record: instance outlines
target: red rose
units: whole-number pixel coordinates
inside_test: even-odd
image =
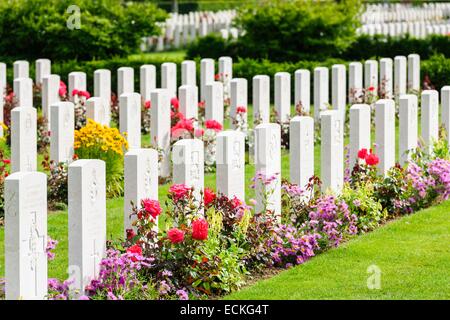
[[[245,113],[247,112],[246,108],[242,106],[238,106],[236,110],[237,113]]]
[[[201,101],[199,102],[198,103],[198,107],[200,108],[204,108],[205,106],[205,101]]]
[[[80,90],[79,95],[83,96],[87,99],[91,98],[90,97],[90,93],[87,91],[81,91]]]
[[[132,240],[136,235],[133,229],[126,229],[126,236],[127,240]]]
[[[67,93],[67,88],[66,84],[62,81],[60,81],[59,94],[61,96],[65,96]]]
[[[142,249],[139,245],[135,244],[127,249],[127,253],[136,255],[141,256],[142,256]],[[131,257],[131,259],[134,263],[135,262],[137,261],[136,257]]]
[[[375,88],[372,86],[371,86],[367,89],[370,91],[374,91]]]
[[[210,188],[205,188],[204,191],[204,202],[205,206],[207,206],[209,205],[215,200],[216,196],[213,190],[209,189]]]
[[[206,240],[208,235],[208,224],[206,220],[202,218],[201,218],[194,220],[192,223],[192,238],[196,240]]]
[[[185,197],[191,189],[191,188],[187,186],[184,184],[173,184],[169,189],[169,193],[172,195],[173,199],[173,200],[177,201]]]
[[[179,100],[175,97],[171,99],[171,104],[174,108],[178,110],[179,106]]]
[[[215,76],[214,76],[216,81],[219,81],[221,77],[221,74],[215,74]]]
[[[147,102],[146,100],[144,105],[145,109],[150,109],[151,107],[151,102],[149,99]]]
[[[78,95],[79,93],[80,92],[76,89],[75,88],[72,92],[72,96]]]
[[[368,154],[368,152],[366,148],[364,148],[358,151],[358,158],[363,160],[367,158],[366,157]]]
[[[4,159],[2,160],[4,164],[10,164],[11,163],[10,159]]]
[[[243,204],[242,200],[238,199],[235,195],[232,200],[231,198],[231,203],[234,209],[235,209]]]
[[[180,243],[184,241],[184,233],[182,230],[175,228],[171,228],[173,229],[168,230],[167,235],[170,241],[174,244]]]
[[[367,165],[369,165],[373,166],[378,164],[379,163],[379,159],[375,154],[371,153],[372,154],[367,155],[365,159]]]
[[[216,131],[217,132],[222,130],[222,125],[218,122],[215,120],[207,120],[205,123],[206,128],[208,129],[212,129]]]
[[[147,213],[151,215],[154,218],[161,214],[162,211],[159,201],[150,199],[146,199],[142,200],[142,205]]]
[[[194,130],[193,121],[192,119],[181,119],[171,128],[171,132],[174,133],[179,130],[182,129],[192,132]]]

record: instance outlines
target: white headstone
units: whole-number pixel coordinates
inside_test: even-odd
[[[407,60],[405,56],[396,56],[394,59],[394,93],[397,98],[401,95],[406,93],[407,83]]]
[[[55,161],[56,163],[72,161],[74,152],[74,126],[75,122],[74,115],[74,104],[71,102],[58,102],[50,105],[51,120],[50,131],[51,129],[50,144],[50,159]]]
[[[231,57],[229,57],[223,56],[225,57],[220,57],[218,61],[218,64],[220,79],[224,84],[225,88],[224,87],[225,92],[230,92],[230,81],[233,77],[233,61]]]
[[[346,111],[346,69],[345,65],[338,64],[340,65],[332,65],[332,103],[333,109],[338,110],[341,114],[343,122],[345,121]]]
[[[76,94],[74,97],[73,92],[74,90],[83,91],[87,91],[86,73],[82,72],[71,72],[68,77],[69,79],[69,93],[68,91],[69,100],[75,103],[75,104],[79,102],[79,98]]]
[[[120,131],[123,135],[126,133],[125,137],[128,141],[129,149],[137,148],[141,148],[141,98],[140,94],[136,93],[125,93],[120,96],[119,101],[119,111],[120,109],[119,122]]]
[[[270,183],[266,184],[259,181],[256,187],[256,212],[261,212],[265,209],[273,211],[275,215],[280,216],[281,212],[281,128],[279,124],[271,123],[266,124],[261,124],[255,127],[255,172],[261,174],[267,178],[276,177]],[[265,207],[264,198],[267,202]]]
[[[314,115],[316,120],[320,120],[320,111],[328,109],[329,99],[329,72],[328,68],[324,67],[318,67],[314,69]]]
[[[441,121],[446,131],[447,139],[450,147],[450,86],[444,86],[441,90],[441,102],[442,106],[441,117]]]
[[[275,85],[274,90],[275,88],[275,107],[277,120],[281,123],[285,123],[289,121],[290,117],[291,101],[291,75],[287,72],[277,72],[274,77]]]
[[[365,149],[369,150],[371,146],[371,110],[369,105],[365,104],[354,104],[350,109],[350,132],[349,169],[352,170],[358,158],[358,151],[364,148]]]
[[[176,142],[173,146],[172,154],[173,166],[173,184],[184,184],[193,188],[193,193],[196,200],[201,204],[204,185],[204,145],[202,140],[196,139],[183,139]]]
[[[222,83],[218,82],[213,82],[205,86],[205,120],[215,120],[223,125],[224,121],[224,104],[223,91],[223,87]]]
[[[290,143],[289,145],[290,153],[289,157],[290,161],[290,182],[295,184],[304,189],[308,183],[309,179],[314,175],[314,118],[307,116],[295,116],[290,122],[289,139]]]
[[[270,123],[270,77],[266,75],[258,75],[253,77],[253,83],[252,87],[253,93],[252,95],[253,99],[253,119],[255,124]]]
[[[42,110],[44,118],[48,120],[48,125],[50,128],[51,119],[50,110],[50,106],[60,101],[59,91],[60,85],[60,75],[47,75],[42,78]]]
[[[31,78],[16,78],[14,81],[13,88],[15,97],[17,100],[17,106],[20,107],[33,107],[33,83]]]
[[[195,61],[191,60],[186,60],[182,62],[181,67],[181,78],[182,76],[181,84],[183,85],[187,85],[196,86],[196,65]]]
[[[94,279],[98,277],[100,269],[100,262],[105,255],[106,247],[106,198],[105,175],[105,161],[94,159],[83,159],[76,161],[69,165],[68,172],[68,227],[69,279],[74,281],[72,285],[73,289],[78,290],[79,294],[83,294],[86,286]]]
[[[166,62],[161,65],[161,88],[166,89],[168,90],[169,98],[170,99],[174,98],[176,96],[177,86],[177,76],[176,63]]]
[[[383,95],[384,98],[389,99],[393,97],[393,62],[391,58],[383,58],[381,59],[380,60],[380,92],[385,95]]]
[[[349,102],[352,103],[358,102],[358,98],[362,95],[363,83],[363,68],[361,63],[359,62],[351,62],[349,65]]]
[[[371,91],[374,96],[378,96],[378,62],[374,60],[367,60],[364,65],[364,83],[365,89]],[[370,90],[370,88],[372,89],[374,90]]]
[[[302,107],[302,111],[309,113],[310,111],[310,71],[305,69],[295,70],[295,98],[294,104],[296,107],[300,103]]]
[[[393,100],[385,99],[381,99],[376,102],[375,107],[375,124],[376,148],[374,151],[379,158],[378,171],[385,176],[389,169],[395,165],[395,103]]]
[[[184,115],[186,119],[198,119],[198,90],[197,86],[183,85],[179,87],[179,95],[178,93],[179,100],[179,104],[180,112]]]
[[[15,61],[13,65],[14,79],[21,78],[29,78],[29,62],[24,60],[18,60],[20,61]]]
[[[47,177],[44,173],[36,172],[17,172],[8,176],[5,180],[5,226],[4,230],[5,244],[5,260],[6,300],[45,300],[47,295],[47,256],[46,252],[47,242]]]
[[[214,60],[209,58],[206,58],[201,60],[200,71],[200,92],[201,100],[205,100],[205,85],[212,83],[215,79],[215,67]]]
[[[132,210],[131,200],[139,209],[141,199],[149,199],[158,200],[158,171],[157,167],[158,159],[158,152],[154,149],[146,149],[136,148],[127,152],[124,157],[124,231],[132,228],[132,222],[137,218],[134,216],[130,217]]]
[[[236,78],[231,80],[230,87],[230,96],[231,100],[230,111],[230,117],[235,120],[237,113],[237,107],[244,107],[246,110],[248,106],[248,90],[247,79],[243,78]],[[233,123],[230,127],[237,128]],[[245,121],[247,121],[247,112],[245,116]]]
[[[244,133],[232,130],[228,130],[219,133],[217,136],[216,173],[216,186],[218,194],[222,194],[230,199],[237,198],[241,200],[245,200],[245,137]]]
[[[325,191],[329,190],[335,193],[339,194],[342,190],[344,179],[344,162],[343,151],[344,147],[343,128],[342,118],[337,110],[329,110],[321,113],[321,170],[322,190]]]
[[[408,57],[408,90],[416,92],[420,91],[421,87],[420,70],[420,56],[417,54],[409,54]]]
[[[157,89],[151,92],[152,109],[151,110],[151,142],[153,147],[161,150],[162,156],[159,166],[159,176],[166,178],[170,176],[171,169],[170,166],[170,135],[171,131],[170,104],[170,92],[166,89]]]
[[[35,74],[35,83],[41,85],[43,77],[47,76],[51,74],[51,61],[48,59],[38,59],[37,61],[36,59]]]
[[[140,68],[140,91],[141,97],[143,102],[150,101],[151,93],[156,87],[156,67],[153,65],[142,65]]]
[[[11,172],[26,171],[37,171],[37,112],[35,108],[27,107],[16,107],[11,112]]]
[[[133,93],[134,91],[134,69],[130,67],[120,67],[117,72],[118,72],[118,76],[117,80],[118,82],[117,87],[118,93],[118,97],[125,93]]]
[[[104,101],[102,98],[98,97],[90,97],[86,102],[86,119],[91,119],[98,123],[102,124],[103,125],[109,125],[106,118],[105,110],[104,105]]]
[[[111,120],[111,74],[110,70],[104,69],[99,69],[94,72],[94,97],[99,97],[103,100],[101,107],[103,108],[104,120],[103,124],[109,125]]]
[[[425,145],[425,150],[430,153],[433,151],[433,143],[438,140],[439,136],[439,95],[438,91],[434,90],[423,90],[421,97],[421,135],[424,141]]]
[[[407,96],[406,94],[399,97],[399,156],[400,164],[403,165],[410,160],[411,156],[410,152],[407,152],[417,148],[418,136],[418,100],[416,95],[408,94]]]

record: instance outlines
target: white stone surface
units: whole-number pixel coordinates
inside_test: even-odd
[[[124,231],[126,235],[126,230],[132,228],[132,222],[138,218],[134,216],[129,217],[132,212],[132,203],[139,208],[141,200],[146,199],[158,200],[158,154],[157,150],[148,148],[136,148],[127,152],[124,157]]]
[[[438,91],[434,90],[423,90],[421,97],[421,136],[425,144],[424,148],[430,153],[433,151],[433,143],[438,140],[439,134],[439,95]]]
[[[5,225],[4,229],[5,247],[5,266],[6,300],[45,300],[47,295],[47,256],[46,252],[47,240],[47,177],[44,173],[34,172],[17,172],[8,176],[5,180]]]
[[[182,76],[181,84],[183,85],[187,85],[196,86],[197,83],[196,78],[196,65],[195,61],[191,60],[186,60],[182,62],[181,67],[181,78]]]
[[[141,98],[140,94],[136,93],[125,93],[120,96],[119,101],[119,108],[120,112],[119,119],[119,127],[122,134],[126,133],[125,137],[128,141],[129,149],[137,148],[141,148]]]
[[[218,82],[214,82],[205,86],[205,120],[215,120],[223,125],[224,121],[224,104],[223,91],[223,87],[222,83]]]
[[[116,71],[118,72],[118,76],[117,81],[118,81],[117,86],[118,94],[117,92],[118,97],[125,93],[133,93],[134,91],[134,69],[130,67],[121,67]]]
[[[103,124],[109,125],[111,120],[111,71],[106,69],[99,69],[94,72],[94,96],[102,98],[102,106],[105,119]]]
[[[362,95],[363,83],[363,67],[361,62],[351,62],[349,65],[349,102],[352,103],[358,102],[358,98]]]
[[[277,72],[274,77],[274,81],[275,83],[274,87],[275,93],[275,105],[276,117],[279,122],[282,123],[288,122],[290,118],[291,98],[291,77],[289,73],[285,72]]]
[[[296,116],[290,120],[289,142],[290,141],[289,147],[290,153],[289,157],[290,163],[290,182],[295,184],[304,190],[310,179],[314,174],[314,118],[307,116]]]
[[[404,94],[399,97],[399,161],[401,165],[405,165],[407,161],[409,161],[411,157],[410,151],[417,148],[418,138],[418,100],[416,95],[408,94]]]
[[[200,66],[200,96],[201,100],[205,100],[205,86],[215,81],[215,64],[213,59],[207,58],[203,58],[205,59],[201,59]]]
[[[193,119],[198,120],[198,90],[197,86],[185,85],[180,86],[178,91],[179,103],[179,111],[184,115],[186,119]]]
[[[228,130],[219,133],[217,136],[216,173],[216,183],[217,193],[226,196],[230,199],[235,197],[242,200],[245,200],[245,137],[244,133],[232,130]]]
[[[343,147],[344,149],[343,140],[343,124],[338,110],[329,110],[321,113],[321,171],[322,191],[331,191],[337,194],[341,192],[344,180],[344,166]]]
[[[151,93],[152,108],[151,109],[151,130],[150,134],[152,146],[160,150],[162,158],[159,164],[159,176],[166,178],[170,176],[171,169],[170,156],[170,131],[171,127],[170,108],[170,92],[166,89],[157,89]]]
[[[350,109],[350,134],[349,165],[349,169],[352,170],[358,158],[358,151],[364,148],[370,151],[371,145],[371,110],[369,105],[365,104],[354,104]]]
[[[83,159],[76,161],[69,165],[68,172],[68,242],[69,267],[68,270],[70,280],[73,280],[72,288],[78,291],[80,295],[84,293],[85,287],[94,279],[98,277],[100,269],[100,263],[106,252],[106,197],[105,174],[105,161],[94,159]]]
[[[394,59],[394,93],[397,98],[407,92],[407,58],[404,56],[396,56]]]
[[[314,69],[314,116],[316,121],[320,119],[320,115],[321,111],[328,109],[329,101],[329,72],[328,68],[324,67],[318,67]]]
[[[310,111],[310,71],[305,69],[300,69],[295,71],[295,88],[294,105],[296,108],[298,104],[301,103],[302,109],[304,112],[309,113]]]
[[[271,123],[266,124],[261,124],[255,127],[255,172],[261,174],[267,178],[274,176],[277,177],[267,185],[259,181],[256,186],[256,212],[261,212],[265,209],[273,211],[274,214],[279,217],[281,214],[281,128],[279,124]],[[264,201],[265,197],[267,202],[265,207]]]
[[[14,94],[17,101],[17,107],[33,107],[33,82],[31,78],[16,78],[14,81],[13,88]]]
[[[447,139],[449,143],[449,147],[450,145],[450,86],[444,86],[441,90],[441,103],[442,107],[441,114],[441,122],[444,127],[446,131]]]
[[[108,125],[107,119],[106,117],[104,105],[104,101],[102,98],[98,97],[90,97],[86,102],[86,117],[87,119],[91,119],[98,123],[105,125]]]
[[[11,172],[26,171],[37,171],[37,112],[35,108],[27,107],[16,107],[11,112]]]
[[[374,152],[379,158],[378,170],[380,174],[386,175],[388,170],[395,165],[395,101],[388,99],[381,99],[376,102],[375,107],[375,137],[376,147]]]
[[[29,78],[29,62],[24,60],[17,60],[19,61],[15,61],[13,65],[13,75],[14,79],[21,78]]]
[[[421,86],[420,69],[420,56],[417,54],[409,54],[408,57],[408,91],[410,92],[412,91],[416,93],[420,90]]]
[[[172,154],[173,166],[173,184],[184,184],[193,188],[193,194],[199,205],[202,201],[202,198],[204,186],[204,145],[202,140],[196,139],[183,139],[176,142],[173,146]]]
[[[346,69],[345,65],[340,64],[336,65],[333,65],[331,69],[332,73],[332,105],[334,110],[338,110],[342,117],[342,121],[345,121],[346,111],[346,93],[347,95],[346,86]]]
[[[373,88],[372,92],[374,96],[378,96],[378,62],[375,60],[367,60],[364,65],[364,86],[366,90],[369,90],[369,88]]]
[[[56,163],[72,161],[74,153],[74,125],[75,121],[74,116],[74,103],[66,101],[68,102],[59,102],[55,103],[50,106],[51,119],[50,131],[51,129],[50,144],[50,160],[52,160]]]
[[[384,93],[384,98],[389,99],[393,98],[393,60],[390,58],[384,58],[380,59],[380,89],[381,93]]]
[[[241,78],[236,78],[231,80],[230,87],[230,96],[231,100],[230,111],[230,116],[232,119],[236,118],[237,112],[237,107],[244,107],[248,110],[248,88],[247,79]],[[234,130],[237,127],[232,123],[231,126]],[[247,116],[248,112],[246,112],[245,121],[247,121]]]
[[[50,106],[60,101],[59,91],[60,85],[60,75],[47,75],[42,78],[42,89],[41,93],[42,97],[42,111],[44,118],[48,121],[48,125],[50,128],[51,119],[50,110]]]
[[[81,91],[85,91],[87,90],[87,86],[86,73],[82,72],[71,72],[68,77],[69,81],[68,90],[68,94],[69,100],[75,103],[75,104],[78,103],[80,98],[76,95],[77,96],[73,96],[73,91],[76,90]]]
[[[156,67],[153,65],[142,65],[140,68],[140,92],[143,104],[147,101],[150,101],[151,95],[151,91],[153,91],[156,87]]]
[[[35,73],[35,83],[39,85],[42,85],[42,78],[51,74],[51,61],[48,59],[38,59],[36,60]]]
[[[166,62],[161,65],[161,88],[166,89],[167,89],[169,95],[169,99],[176,97],[177,89],[177,67],[175,63],[167,62]]]
[[[266,75],[258,75],[253,77],[253,83],[252,87],[253,93],[252,95],[253,99],[253,117],[255,124],[270,123],[270,77]]]

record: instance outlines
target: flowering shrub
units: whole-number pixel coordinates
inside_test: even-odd
[[[3,150],[0,147],[0,226],[3,225],[4,211],[4,185],[5,179],[9,174],[10,159],[5,158],[5,154]]]
[[[55,163],[54,161],[50,161],[48,155],[45,155],[42,164],[44,169],[49,172],[48,180],[47,184],[48,194],[47,198],[49,207],[53,209],[63,209],[67,203],[68,195],[68,167],[67,163]]]
[[[76,101],[74,108],[75,125],[75,129],[78,130],[85,126],[86,124],[86,102],[90,97],[90,96],[89,92],[81,90],[74,89],[71,94],[72,94],[72,96],[77,98]]]
[[[237,106],[236,111],[235,117],[231,119],[234,127],[236,131],[240,131],[246,133],[248,129],[247,118],[247,110],[245,107],[241,106]]]
[[[267,242],[267,246],[271,249],[271,255],[274,265],[288,268],[294,265],[301,264],[315,255],[314,251],[320,249],[318,241],[321,237],[319,234],[315,233],[311,235],[307,234],[303,234],[300,230],[295,227],[287,225],[280,225],[275,228],[272,238]]]
[[[141,130],[143,134],[148,134],[150,133],[151,123],[151,101],[148,100],[143,103],[141,110]]]
[[[47,148],[49,147],[50,143],[50,137],[51,133],[49,130],[48,125],[48,121],[41,115],[39,115],[37,119],[37,149],[39,153],[42,153],[47,152]]]
[[[47,236],[47,242],[46,249],[47,259],[49,260],[53,260],[55,257],[55,253],[52,251],[55,250],[57,245],[58,245],[58,241],[53,239],[49,236]]]
[[[124,153],[128,148],[128,143],[116,128],[112,128],[95,122],[92,119],[88,119],[87,126],[75,131],[75,138],[74,147],[76,156],[81,159],[100,159],[105,161],[106,165],[106,177],[107,193],[110,197],[122,194],[123,166],[123,159]]]

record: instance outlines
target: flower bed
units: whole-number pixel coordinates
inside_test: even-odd
[[[450,162],[448,154],[440,151],[438,142],[435,146],[436,153],[429,157],[419,151],[412,155],[412,159],[407,167],[394,166],[384,177],[377,174],[378,157],[372,151],[362,150],[358,153],[359,159],[346,178],[345,187],[340,195],[320,192],[320,179],[313,176],[305,190],[283,181],[283,209],[281,217],[277,217],[271,211],[257,212],[238,198],[229,199],[206,188],[203,193],[203,204],[194,199],[192,188],[183,185],[171,185],[165,208],[165,226],[157,231],[157,220],[163,211],[158,201],[145,199],[131,213],[134,218],[133,229],[127,230],[127,239],[110,242],[106,258],[101,262],[100,277],[89,284],[83,299],[207,299],[227,294],[242,287],[247,281],[270,268],[276,270],[301,264],[320,253],[337,246],[358,234],[369,232],[389,220],[437,203],[449,198],[450,192]],[[75,297],[66,284],[52,281],[50,298],[65,299]],[[256,179],[273,179],[258,174]]]

